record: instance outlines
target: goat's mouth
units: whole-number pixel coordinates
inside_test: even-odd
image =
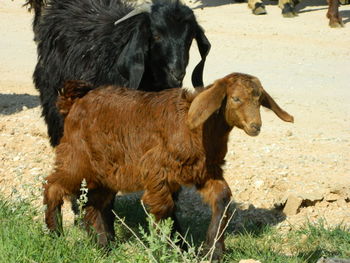
[[[246,133],[247,135],[251,136],[255,136],[259,135],[260,131],[260,126],[256,125],[252,124],[254,125],[244,125],[243,129]]]
[[[172,88],[177,88],[182,87],[182,80],[171,80],[173,81],[169,81],[171,82],[169,83]]]
[[[245,129],[243,130],[245,131],[247,135],[251,136],[255,136],[259,135],[260,131],[253,130],[249,130]]]

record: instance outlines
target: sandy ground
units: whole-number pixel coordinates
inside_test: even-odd
[[[281,17],[280,10],[275,2],[267,2],[267,16],[253,16],[245,3],[237,3],[227,0],[186,1],[193,8],[212,45],[206,66],[204,79],[206,84],[231,72],[245,72],[259,77],[264,87],[282,107],[295,117],[295,124],[282,122],[271,112],[262,109],[263,127],[259,137],[250,137],[237,129],[232,132],[225,170],[225,176],[231,187],[240,214],[277,223],[286,228],[308,221],[325,220],[328,225],[345,224],[350,225],[350,103],[350,6],[340,6],[340,12],[346,27],[339,29],[330,29],[325,15],[327,11],[326,1],[307,0],[300,4],[298,17],[289,19]],[[36,61],[36,52],[31,28],[32,16],[21,5],[21,1],[0,0],[0,192],[13,199],[20,199],[40,190],[40,178],[51,172],[54,154],[48,143],[45,124],[40,116],[39,96],[33,86],[31,77]],[[275,207],[283,208],[286,202],[293,206],[291,195],[303,202],[297,211],[290,215],[275,217]],[[197,49],[192,48],[188,73],[200,59]],[[185,80],[185,86],[191,86],[188,74]]]

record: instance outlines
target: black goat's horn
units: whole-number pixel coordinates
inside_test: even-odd
[[[151,9],[152,3],[146,3],[148,2],[144,3],[135,7],[135,9],[130,12],[126,15],[118,20],[114,22],[114,25],[116,25],[122,22],[123,21],[128,19],[136,15],[143,13],[151,13]]]

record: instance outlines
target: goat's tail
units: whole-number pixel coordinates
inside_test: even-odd
[[[34,14],[33,27],[34,32],[37,25],[41,16],[42,10],[47,4],[47,1],[49,0],[26,0],[25,4],[23,6],[27,7],[27,8],[30,13],[33,9],[34,10]]]
[[[60,113],[65,118],[68,114],[72,106],[78,98],[81,98],[94,88],[94,86],[86,82],[82,81],[70,80],[72,81],[66,81],[63,88],[59,91],[59,94],[56,105]]]

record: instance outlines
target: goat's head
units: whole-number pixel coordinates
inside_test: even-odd
[[[189,60],[189,51],[193,39],[196,39],[197,43],[202,59],[200,63],[195,68],[192,75],[192,82],[195,87],[203,85],[202,77],[205,60],[210,48],[210,44],[203,31],[196,21],[193,11],[178,0],[171,0],[167,1],[153,0],[153,4],[145,4],[138,7],[125,17],[115,22],[117,24],[136,15],[144,14],[144,23],[140,23],[138,31],[127,45],[119,63],[122,69],[128,68],[122,65],[131,61],[135,66],[128,71],[131,88],[137,88],[141,80],[144,71],[148,70],[148,74],[152,74],[153,78],[153,85],[162,89],[169,88],[181,87]]]
[[[278,105],[272,98],[263,88],[258,78],[246,74],[234,73],[214,82],[214,84],[210,86],[198,95],[193,101],[190,107],[188,115],[188,123],[191,129],[197,127],[212,115],[213,113],[221,108],[227,124],[231,127],[235,126],[244,130],[249,136],[255,136],[259,134],[261,126],[260,105],[270,109],[281,119],[288,122],[293,122],[294,118],[278,106]]]

